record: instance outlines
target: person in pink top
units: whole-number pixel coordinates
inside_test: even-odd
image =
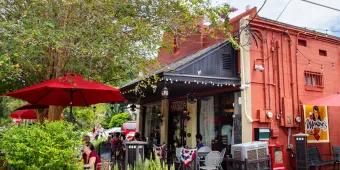
[[[83,158],[84,164],[92,170],[100,170],[101,168],[100,166],[101,160],[99,156],[95,150],[94,146],[92,145],[84,145],[83,152],[84,150]]]

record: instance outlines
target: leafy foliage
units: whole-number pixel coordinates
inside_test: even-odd
[[[98,104],[87,107],[73,107],[72,112],[75,117],[76,121],[79,126],[78,128],[80,128],[84,130],[90,130],[98,123],[105,121],[105,117],[107,110],[108,112],[107,104]],[[70,118],[70,107],[69,107],[65,109],[64,110],[64,115],[66,120],[69,120]]]
[[[168,170],[168,165],[160,161],[159,157],[155,156],[157,157],[154,159],[149,160],[147,159],[143,161],[138,161],[133,169],[136,170],[147,170],[145,169],[150,170]],[[171,167],[170,165],[170,170],[175,170],[174,165],[172,165]],[[129,168],[127,169],[131,169],[133,168]]]
[[[107,108],[104,120],[101,123],[102,127],[106,129],[109,129],[110,127],[110,123],[112,116],[116,115],[117,114],[125,112],[127,105],[128,104],[121,103],[119,104],[113,104],[107,105],[106,104]]]
[[[111,118],[110,122],[109,127],[121,127],[123,124],[124,123],[127,121],[131,120],[131,117],[129,113],[118,113],[120,114],[113,115]]]
[[[26,103],[21,100],[18,100],[13,98],[7,97],[0,97],[0,117],[8,117],[9,114],[19,107],[25,104]]]
[[[0,5],[0,94],[62,75],[64,73],[71,72],[80,74],[85,77],[116,86],[119,86],[136,77],[139,72],[146,74],[159,66],[155,58],[160,47],[166,47],[169,42],[163,40],[164,33],[184,36],[198,30],[198,26],[206,15],[212,23],[211,27],[224,32],[231,30],[228,22],[229,6],[212,7],[208,0],[180,0],[176,1],[166,0],[85,0],[50,1],[34,0],[1,0]],[[84,118],[85,124],[90,126],[89,120],[94,120],[91,111],[85,109],[79,116],[88,116]],[[147,78],[138,88],[147,88],[148,84],[158,80],[154,78],[150,83]],[[209,36],[214,34],[209,28]]]
[[[227,16],[229,7],[225,6],[215,8],[210,6],[207,0],[181,0],[177,1],[161,0],[136,1],[132,0],[91,0],[87,1],[79,0],[57,1],[25,0],[2,0],[0,6],[0,80],[4,81],[0,93],[31,84],[60,75],[67,72],[75,72],[90,78],[114,85],[120,85],[133,77],[140,71],[148,72],[146,65],[157,65],[153,59],[157,54],[159,47],[164,45],[162,39],[164,31],[173,34],[183,34],[197,29],[197,25],[202,21],[202,17],[206,14],[215,26],[219,25],[220,16]],[[217,28],[226,28],[223,25]]]
[[[80,135],[81,134],[74,130],[74,126],[66,122],[60,121],[54,122],[46,122],[43,124],[36,124],[28,126],[13,126],[7,129],[1,134],[2,138],[0,142],[0,149],[5,155],[5,159],[8,163],[9,166],[15,169],[79,169],[81,166],[80,157],[80,150],[79,146],[81,145]]]

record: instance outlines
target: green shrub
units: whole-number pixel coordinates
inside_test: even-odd
[[[138,161],[135,165],[134,167],[128,166],[127,169],[130,170],[168,170],[168,165],[160,161],[159,157],[154,158],[156,159],[146,159],[143,161]],[[170,170],[175,170],[175,168],[173,164],[171,167],[170,165]],[[119,170],[118,166],[114,166],[113,170]]]
[[[2,138],[0,141],[0,149],[5,155],[5,159],[10,167],[14,169],[81,169],[82,166],[80,156],[81,137],[79,132],[75,131],[74,127],[72,124],[62,121],[57,121],[53,122],[46,122],[43,124],[36,124],[28,126],[13,126],[5,130],[2,134]]]
[[[135,166],[134,168],[128,168],[128,170],[168,170],[168,165],[164,163],[161,162],[159,158],[159,157],[154,158],[156,159],[149,159],[151,160],[146,159],[143,161],[138,161]],[[170,170],[174,170],[175,169],[173,165],[170,168]]]
[[[121,127],[123,124],[124,123],[127,121],[131,120],[131,117],[129,113],[118,113],[120,114],[113,115],[111,118],[109,126],[110,128],[113,127]]]

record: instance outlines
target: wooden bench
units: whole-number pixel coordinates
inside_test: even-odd
[[[315,169],[319,169],[320,167],[328,165],[332,165],[334,164],[334,160],[322,160],[320,154],[319,149],[318,151],[317,147],[313,146],[313,147],[308,148],[308,165],[309,169],[311,167],[315,167]]]

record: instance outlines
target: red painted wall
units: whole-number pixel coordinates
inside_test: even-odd
[[[296,123],[295,118],[299,116],[303,117],[302,104],[306,101],[333,94],[340,91],[340,67],[339,63],[340,45],[340,38],[327,37],[313,33],[308,33],[286,25],[281,25],[275,22],[258,18],[253,21],[250,27],[253,36],[251,43],[251,80],[252,102],[252,111],[254,120],[253,128],[260,127],[270,127],[273,131],[275,137],[270,140],[270,143],[283,144],[285,148],[288,148],[288,129],[291,128],[292,135],[299,132],[304,132],[303,123]],[[340,120],[340,108],[332,107],[328,107],[329,121],[330,143],[318,144],[312,144],[317,146],[325,159],[331,155],[331,145],[340,145],[340,131],[338,127]],[[324,84],[324,88],[316,90],[309,90],[305,87],[304,70],[323,73]],[[296,161],[289,157],[289,151],[287,150],[285,156],[285,165],[291,165],[288,167],[292,170]],[[297,45],[297,39],[303,39],[307,41],[307,47]],[[255,64],[261,65],[265,68],[262,72],[254,69]],[[319,56],[319,49],[327,50],[327,56]],[[268,111],[272,112],[274,116],[270,120],[264,115]],[[290,144],[295,144],[293,137],[291,137]],[[280,117],[277,120],[276,116]]]

